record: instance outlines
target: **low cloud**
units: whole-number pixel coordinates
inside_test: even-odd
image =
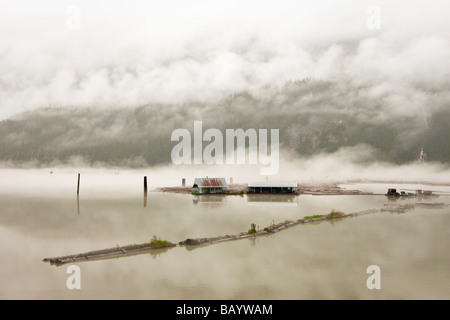
[[[267,86],[280,87],[287,82],[306,78],[347,83],[350,90],[357,90],[360,85],[372,95],[381,95],[396,105],[388,107],[397,110],[416,110],[407,100],[419,92],[436,92],[447,91],[449,80],[450,45],[447,39],[449,26],[441,12],[447,5],[441,1],[418,5],[384,2],[379,4],[383,24],[380,30],[369,30],[366,25],[368,4],[357,1],[348,1],[347,5],[326,1],[319,4],[298,4],[287,1],[247,3],[243,4],[231,1],[219,8],[201,0],[188,5],[178,1],[154,6],[137,0],[135,9],[125,8],[118,2],[95,4],[81,1],[77,7],[80,11],[80,29],[74,30],[67,27],[67,20],[72,18],[63,4],[47,1],[48,10],[43,10],[46,4],[31,4],[27,11],[18,5],[10,4],[3,12],[6,27],[0,45],[0,95],[2,103],[0,116],[4,118],[21,111],[50,106],[73,106],[103,108],[130,107],[151,103],[181,104],[192,101],[213,102],[230,93],[246,90],[256,95],[262,94]],[[421,19],[415,19],[423,12],[428,14]]]

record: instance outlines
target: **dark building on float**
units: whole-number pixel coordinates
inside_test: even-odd
[[[248,193],[266,193],[289,194],[298,193],[298,183],[292,182],[249,182],[248,185]]]

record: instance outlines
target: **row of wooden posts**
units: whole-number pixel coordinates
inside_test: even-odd
[[[147,190],[148,192],[147,185],[147,176],[144,176],[144,207],[146,207],[147,203]],[[77,188],[77,205],[78,215],[79,213],[79,201],[80,183],[80,173],[78,173]],[[185,187],[186,185],[186,179],[184,178],[182,178],[182,186]],[[233,178],[230,178],[230,184],[233,183]]]
[[[79,195],[80,187],[80,173],[78,173],[77,191],[77,195]],[[147,176],[144,176],[144,192],[147,193]],[[182,186],[185,187],[186,185],[186,179],[184,178],[182,178]],[[230,178],[230,184],[233,183],[233,178]]]

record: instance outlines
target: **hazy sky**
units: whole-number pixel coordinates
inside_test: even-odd
[[[0,120],[23,111],[45,106],[135,106],[151,102],[180,103],[192,100],[213,101],[228,93],[242,90],[261,91],[266,85],[281,86],[287,81],[306,78],[346,81],[355,85],[370,85],[375,96],[394,90],[399,93],[393,98],[401,102],[415,94],[420,99],[431,90],[442,91],[449,87],[450,54],[448,13],[450,9],[449,1],[308,1],[132,1],[10,1],[2,0],[0,7]],[[379,30],[374,22],[379,8]]]

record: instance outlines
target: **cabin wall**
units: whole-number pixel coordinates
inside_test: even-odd
[[[225,193],[225,191],[223,187],[205,187],[203,188],[199,188],[197,189],[197,193],[202,194],[214,194]]]
[[[248,189],[250,193],[293,193],[295,192],[294,188],[288,187],[249,187]]]

